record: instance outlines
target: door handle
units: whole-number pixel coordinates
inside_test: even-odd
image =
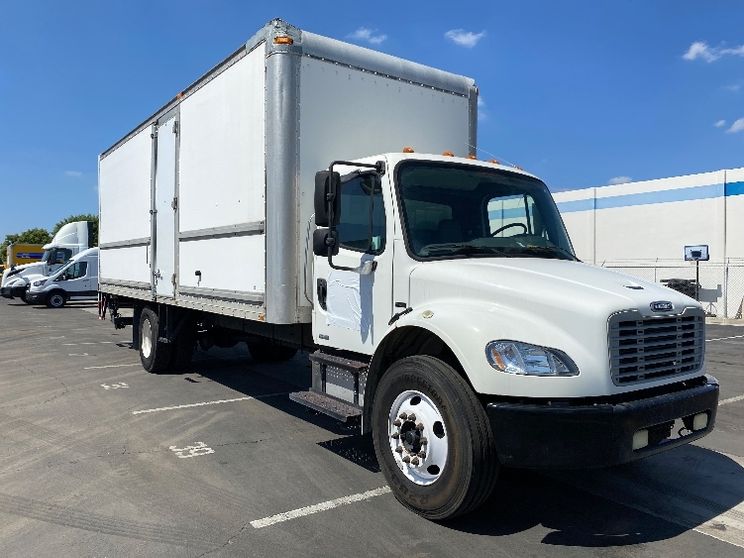
[[[327,310],[327,283],[326,279],[317,279],[317,290],[316,288],[317,295],[317,299],[318,303],[323,310]]]

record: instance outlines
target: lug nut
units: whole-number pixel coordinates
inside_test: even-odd
[[[405,463],[409,463],[411,462],[411,458],[407,455],[403,457],[402,460]]]
[[[417,420],[416,419],[416,415],[412,413],[408,416],[408,420],[413,421]]]
[[[407,414],[404,412],[399,415],[399,417],[400,419],[405,420],[408,418]]]
[[[391,435],[391,438],[395,439],[399,439],[400,435],[398,432],[396,432]]]
[[[399,427],[403,424],[402,423],[401,421],[396,419],[393,423],[394,426]]]
[[[403,452],[403,448],[401,446],[397,446],[399,447],[396,447],[394,451],[398,453],[402,453]]]
[[[410,461],[412,465],[417,466],[418,466],[420,462],[418,458],[419,457],[413,457]]]
[[[421,459],[425,459],[426,457],[426,453],[424,451],[421,451],[417,454]]]
[[[424,426],[423,423],[418,423],[415,428],[419,431],[423,431],[424,430]]]

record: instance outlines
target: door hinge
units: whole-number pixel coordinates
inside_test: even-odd
[[[156,139],[158,135],[157,129],[155,129],[150,135],[152,139]]]
[[[175,290],[177,282],[177,278],[176,273],[173,273],[171,278],[171,282]]]
[[[175,121],[173,125],[172,132],[177,135],[179,132],[179,121]]]
[[[174,211],[178,209],[178,197],[174,197],[172,201],[171,206]]]

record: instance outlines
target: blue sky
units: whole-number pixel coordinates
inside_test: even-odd
[[[710,2],[675,0],[610,2],[578,1],[369,2],[183,0],[178,2],[129,0],[120,2],[0,0],[0,236],[35,226],[48,227],[71,213],[97,211],[96,174],[98,154],[245,40],[273,16],[305,29],[476,78],[483,99],[479,129],[479,147],[541,176],[555,190],[605,184],[615,179],[643,179],[743,166],[744,157],[744,3],[733,0]]]

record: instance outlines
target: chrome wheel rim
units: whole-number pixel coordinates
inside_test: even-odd
[[[430,485],[439,479],[446,465],[448,456],[448,433],[443,417],[433,400],[421,392],[414,390],[406,390],[397,396],[390,408],[388,420],[388,437],[391,451],[398,467],[405,477],[417,485],[422,486]]]
[[[145,319],[142,324],[141,337],[141,343],[140,343],[142,354],[144,358],[149,358],[152,352],[152,327],[151,323],[149,319]]]

